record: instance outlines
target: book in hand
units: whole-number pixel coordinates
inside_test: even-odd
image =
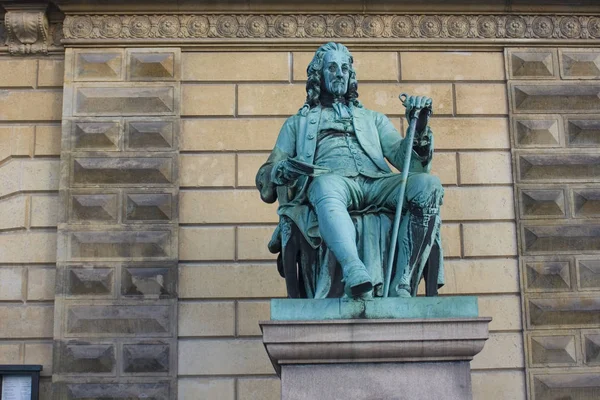
[[[296,159],[290,158],[286,160],[285,168],[290,175],[297,177],[303,175],[311,177],[315,177],[332,172],[329,169],[301,161]]]

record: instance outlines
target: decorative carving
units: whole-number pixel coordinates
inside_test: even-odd
[[[163,14],[157,15],[70,15],[66,17],[64,27],[65,38],[70,40],[85,39],[179,39],[201,38],[205,39],[224,38],[313,38],[324,39],[337,37],[342,38],[361,38],[365,37],[378,39],[399,38],[426,39],[448,39],[465,38],[478,40],[549,39],[587,39],[600,37],[600,17],[571,15],[444,15],[342,14],[271,14],[267,15],[219,14],[194,15]]]
[[[5,28],[7,37],[6,42],[10,53],[14,55],[35,54],[39,53],[48,54],[49,30],[49,23],[44,9],[32,9],[24,11],[8,9],[5,15]]]

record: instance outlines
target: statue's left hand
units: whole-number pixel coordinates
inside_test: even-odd
[[[416,110],[422,110],[427,107],[430,111],[428,112],[420,112],[418,122],[417,120],[416,133],[423,133],[429,121],[429,117],[433,110],[433,103],[432,99],[426,96],[411,96],[407,96],[407,98],[403,103],[406,108],[406,112],[405,114],[408,122]]]

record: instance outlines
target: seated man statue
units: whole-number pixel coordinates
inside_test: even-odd
[[[271,251],[280,253],[291,232],[282,223],[290,220],[315,252],[324,247],[334,255],[337,270],[328,274],[313,270],[311,276],[331,281],[338,273],[343,283],[343,291],[348,297],[361,298],[386,295],[382,291],[386,255],[379,243],[387,240],[386,246],[390,246],[390,216],[395,214],[400,194],[401,175],[392,172],[386,161],[400,170],[407,152],[411,152],[411,161],[406,185],[398,236],[395,268],[390,285],[390,296],[414,297],[426,263],[435,247],[439,273],[436,284],[443,285],[439,210],[443,196],[443,189],[438,178],[429,174],[433,152],[433,137],[428,125],[429,113],[412,114],[417,110],[433,108],[429,97],[410,96],[404,101],[407,119],[417,118],[414,140],[408,144],[385,115],[364,108],[358,99],[357,84],[352,55],[344,45],[331,42],[320,46],[307,69],[306,102],[297,114],[287,119],[280,132],[275,146],[266,162],[258,171],[256,183],[263,201],[273,203],[279,198],[280,223],[269,246]],[[387,225],[357,222],[359,218],[374,213],[386,214]],[[317,268],[324,262],[321,254],[313,265],[302,268]],[[333,297],[330,292],[306,297]],[[375,245],[377,250],[367,249]]]

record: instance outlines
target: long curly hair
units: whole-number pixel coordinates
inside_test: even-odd
[[[347,55],[350,63],[349,68],[349,73],[348,90],[344,96],[348,103],[358,107],[363,107],[358,98],[358,90],[357,92],[358,83],[356,77],[356,73],[353,67],[353,58],[347,47],[340,43],[330,42],[319,47],[315,53],[314,57],[307,67],[307,78],[306,89],[307,95],[305,103],[298,113],[305,116],[310,109],[320,105],[321,101],[321,93],[324,89],[323,74],[322,72],[325,54],[330,51],[339,51]]]

